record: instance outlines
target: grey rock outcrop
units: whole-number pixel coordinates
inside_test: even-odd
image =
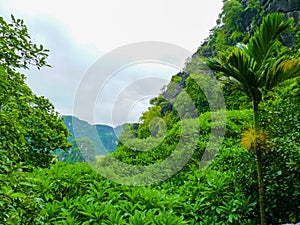
[[[299,24],[300,24],[300,1],[298,0],[261,0],[261,4],[266,12],[270,13],[275,12],[282,12],[286,14],[287,18],[293,17],[294,18],[296,23]]]
[[[286,18],[294,18],[295,23],[300,25],[300,1],[298,0],[260,0],[260,3],[264,11],[268,13],[278,12],[282,12],[285,14]],[[251,23],[252,19],[256,16],[256,11],[253,9],[249,9],[244,11],[242,15],[243,21],[243,25],[244,31],[252,32]],[[281,36],[282,41],[285,45],[289,47],[293,47],[294,45],[294,35],[291,33]],[[259,25],[261,18],[256,18],[256,19]]]
[[[295,24],[300,24],[300,1],[298,0],[261,0],[261,4],[264,10],[269,13],[276,12],[281,12],[285,13],[287,19],[288,18],[292,18],[293,16]],[[291,32],[290,34],[286,34],[281,37],[284,44],[289,47],[293,47],[294,45],[294,36]]]

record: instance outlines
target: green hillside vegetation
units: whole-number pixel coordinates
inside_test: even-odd
[[[53,162],[52,154],[59,149],[61,153],[70,149],[67,128],[48,100],[34,95],[24,81],[27,77],[18,73],[17,69],[34,65],[39,68],[46,65],[47,51],[31,43],[26,27],[21,20],[14,20],[10,25],[0,18],[1,49],[0,118],[1,135],[0,150],[0,224],[97,224],[170,225],[174,224],[209,225],[247,225],[295,223],[300,221],[300,109],[299,98],[300,94],[299,25],[295,25],[292,20],[285,20],[281,13],[268,14],[261,9],[258,0],[241,1],[226,0],[216,27],[212,29],[210,36],[198,50],[187,62],[182,72],[175,75],[159,96],[152,99],[150,109],[141,115],[139,124],[124,125],[116,150],[97,161],[93,162],[98,150],[92,147],[93,143],[82,135],[73,149],[80,149],[80,154],[74,150],[75,161],[87,161],[93,163],[79,163]],[[287,47],[282,42],[286,31],[294,34],[295,46]],[[223,110],[220,88],[223,92],[226,109],[226,121],[222,120]],[[244,12],[251,12],[250,22],[245,27]],[[221,147],[216,151],[214,143],[219,142]],[[214,74],[209,71],[207,65],[214,69]],[[11,39],[4,38],[8,33],[12,35]],[[24,35],[25,41],[20,41],[20,35]],[[9,51],[13,45],[18,51]],[[29,56],[22,58],[23,50]],[[212,77],[220,80],[216,84]],[[82,149],[87,149],[86,155]]]

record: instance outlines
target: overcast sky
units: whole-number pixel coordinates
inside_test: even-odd
[[[9,22],[11,13],[18,18],[24,19],[34,42],[50,50],[50,55],[48,59],[51,68],[44,68],[39,71],[33,69],[26,72],[28,84],[36,94],[48,97],[61,114],[73,115],[73,105],[77,90],[83,78],[95,62],[105,55],[123,46],[142,41],[158,41],[173,44],[185,49],[193,54],[215,25],[218,15],[221,11],[222,5],[222,0],[153,0],[149,1],[141,0],[92,0],[80,1],[58,0],[0,0],[0,14]],[[98,95],[97,100],[94,104],[95,117],[88,122],[107,124],[115,126],[117,123],[137,121],[141,113],[147,109],[149,99],[159,93],[160,87],[168,83],[172,75],[176,74],[181,68],[157,63],[141,63],[137,65],[128,66],[114,74],[105,87]],[[132,103],[127,105],[128,109],[124,111],[126,115],[124,121],[112,121],[112,110],[116,105],[118,95],[125,96]],[[151,91],[147,95],[143,85],[143,81],[148,83]],[[152,77],[153,85],[148,79]]]

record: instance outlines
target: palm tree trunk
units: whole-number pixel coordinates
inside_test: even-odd
[[[265,206],[265,195],[264,191],[263,174],[263,167],[262,152],[260,146],[255,146],[255,148],[254,150],[256,154],[257,168],[258,181],[259,195],[260,213],[260,217],[261,225],[267,225],[266,219]],[[257,130],[259,129],[259,112],[258,103],[254,102],[253,104],[254,120],[254,129]]]
[[[261,225],[267,225],[266,221],[265,204],[265,198],[264,187],[263,178],[262,165],[263,167],[262,154],[261,149],[256,149],[257,167],[258,180],[259,194],[260,211],[260,215]]]

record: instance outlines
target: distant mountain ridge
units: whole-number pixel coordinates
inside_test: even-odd
[[[94,146],[97,151],[97,154],[103,155],[112,152],[116,149],[118,142],[118,137],[122,131],[122,125],[118,126],[115,128],[105,125],[100,124],[92,125],[89,123],[74,116],[68,115],[63,115],[63,121],[68,129],[72,136],[68,137],[70,142],[75,141],[75,139],[86,138],[90,140]]]

